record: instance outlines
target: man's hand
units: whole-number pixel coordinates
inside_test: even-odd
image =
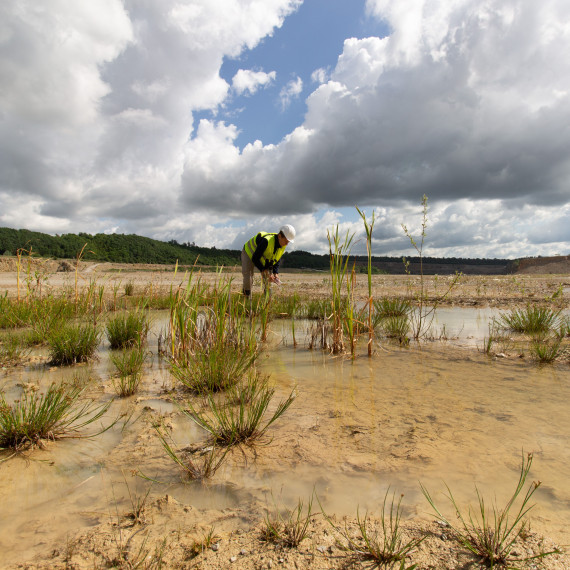
[[[280,279],[278,274],[272,274],[269,279],[270,279],[270,282],[277,284],[281,284]]]

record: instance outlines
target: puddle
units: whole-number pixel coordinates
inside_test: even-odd
[[[430,511],[419,486],[419,480],[428,488],[441,508],[450,512],[443,494],[448,484],[459,503],[475,503],[475,483],[484,495],[502,505],[511,494],[518,479],[522,451],[535,453],[531,478],[543,481],[531,514],[549,527],[562,530],[570,526],[570,460],[568,412],[570,385],[567,365],[540,366],[524,361],[493,361],[475,349],[488,332],[488,320],[499,313],[490,309],[440,309],[433,327],[443,327],[465,347],[439,343],[402,348],[376,343],[374,357],[367,359],[365,345],[358,346],[358,358],[353,361],[303,348],[309,322],[294,323],[299,348],[293,349],[290,320],[271,322],[270,348],[258,360],[261,371],[269,374],[279,400],[295,389],[298,397],[287,413],[270,428],[272,442],[256,450],[256,457],[223,466],[211,485],[182,485],[176,465],[168,459],[149,425],[161,415],[168,420],[175,443],[182,446],[203,440],[205,434],[170,401],[164,388],[172,385],[166,364],[154,355],[137,395],[114,403],[108,418],[128,413],[132,418],[93,440],[64,440],[32,453],[29,460],[18,457],[0,464],[0,500],[3,506],[0,524],[0,552],[6,563],[24,560],[75,530],[98,523],[104,517],[112,517],[128,503],[127,488],[145,488],[145,482],[129,474],[138,470],[163,482],[152,489],[152,495],[170,494],[183,503],[206,509],[220,509],[241,505],[253,498],[272,504],[273,500],[294,506],[298,498],[308,499],[315,489],[328,513],[356,515],[356,508],[379,510],[387,490],[404,493],[405,516],[424,515]],[[42,385],[78,374],[91,378],[94,393],[109,398],[112,392],[109,350],[102,350],[99,360],[88,366],[50,370],[44,367],[10,371],[2,380],[10,397],[18,392],[17,384],[30,382]],[[161,318],[155,317],[148,348],[156,355]]]

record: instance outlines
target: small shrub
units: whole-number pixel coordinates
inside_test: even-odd
[[[83,325],[66,324],[62,328],[52,331],[48,340],[50,359],[51,363],[57,365],[67,365],[81,362],[85,362],[92,358],[97,348],[100,341],[100,332],[97,327],[89,324]]]

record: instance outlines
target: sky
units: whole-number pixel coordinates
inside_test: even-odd
[[[567,0],[215,0],[1,0],[0,5],[0,226],[49,233],[126,233],[211,247],[239,249],[257,231],[276,231],[287,222],[298,230],[291,248],[323,254],[329,250],[328,234],[354,235],[352,252],[365,252],[364,225],[355,205],[374,221],[372,255],[409,256],[414,250],[402,227],[420,239],[423,195],[429,200],[423,254],[437,257],[508,258],[570,254],[570,4]]]

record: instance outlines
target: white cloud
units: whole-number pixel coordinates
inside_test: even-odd
[[[327,69],[323,68],[319,68],[312,72],[311,77],[312,82],[321,84],[326,82],[329,78],[329,73]]]
[[[2,0],[0,10],[0,224],[49,231],[119,231],[224,247],[236,233],[245,235],[261,224],[274,227],[286,218],[299,228],[298,249],[324,251],[327,224],[339,222],[361,233],[360,223],[333,213],[356,204],[378,212],[375,252],[398,255],[408,246],[399,225],[417,217],[422,194],[430,198],[432,254],[491,256],[547,254],[570,248],[569,222],[570,132],[563,126],[570,123],[570,4],[565,0],[400,0],[367,0],[368,13],[389,23],[390,36],[346,40],[334,70],[315,70],[304,121],[276,146],[254,142],[239,152],[236,125],[205,120],[195,123],[194,112],[225,107],[234,93],[250,94],[274,81],[277,74],[241,69],[229,84],[219,75],[223,60],[255,46],[300,5],[300,0],[168,0],[144,3],[133,0],[78,3],[71,0]],[[303,94],[303,82],[298,76],[283,89],[279,100],[284,107]]]
[[[294,80],[290,80],[282,89],[279,96],[280,103],[283,110],[287,108],[290,105],[292,100],[299,97],[302,92],[303,88],[303,81],[298,75]]]
[[[161,230],[160,224],[176,214],[172,208],[176,203],[185,156],[185,145],[193,129],[193,110],[217,108],[228,96],[229,86],[219,75],[222,59],[255,46],[299,6],[299,0],[250,0],[246,2],[194,0],[141,3],[134,0],[105,0],[83,4],[70,0],[6,0],[0,3],[0,130],[0,188],[2,220],[13,227],[60,231],[62,226],[81,231],[116,228],[151,235]],[[21,212],[28,203],[34,214],[16,217],[13,212]],[[12,213],[6,213],[6,196],[14,196]]]
[[[223,196],[236,195],[227,205],[232,211],[292,214],[328,207],[342,207],[357,204],[386,208],[397,221],[381,247],[403,246],[398,226],[406,215],[403,204],[417,204],[425,192],[439,213],[436,228],[442,232],[433,245],[448,254],[473,248],[471,255],[508,255],[520,249],[525,234],[534,235],[541,227],[528,213],[538,205],[554,219],[569,202],[570,157],[563,149],[570,148],[570,132],[558,127],[570,121],[570,61],[565,55],[570,50],[570,36],[563,22],[570,21],[570,5],[560,0],[536,4],[520,0],[491,0],[483,4],[475,0],[388,2],[368,2],[369,9],[389,22],[393,33],[385,38],[348,39],[328,82],[320,85],[308,98],[304,124],[277,146],[254,145],[235,158],[232,167],[199,186],[211,189],[203,200],[184,182],[189,179],[189,168],[182,179],[188,204],[196,200],[203,207],[223,208]],[[551,246],[542,245],[543,254],[559,248],[559,231]],[[521,254],[534,252],[533,246],[525,243]],[[453,208],[462,203],[461,217]]]
[[[246,92],[249,94],[253,94],[257,91],[259,87],[266,87],[276,79],[276,72],[272,71],[268,73],[262,71],[258,71],[239,69],[232,79],[232,86],[238,95],[240,95]]]

